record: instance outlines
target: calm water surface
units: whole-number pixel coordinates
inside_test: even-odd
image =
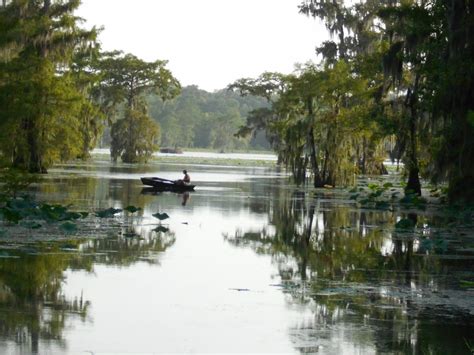
[[[348,354],[410,353],[469,354],[474,344],[474,290],[462,284],[473,279],[474,243],[471,228],[460,235],[439,229],[447,238],[425,240],[428,224],[433,231],[440,217],[429,212],[360,210],[337,191],[317,192],[298,189],[288,183],[286,174],[273,169],[192,166],[189,170],[197,189],[188,196],[171,193],[154,194],[143,189],[138,177],[158,175],[167,178],[178,178],[183,167],[169,164],[141,166],[113,165],[104,160],[88,164],[57,166],[34,192],[39,199],[74,205],[79,211],[133,205],[143,208],[135,217],[126,215],[106,220],[92,219],[98,238],[47,243],[16,241],[2,242],[0,255],[0,353],[62,353],[247,352]],[[395,233],[393,226],[398,219],[407,216],[417,222],[416,233]],[[164,211],[170,216],[157,231],[158,220],[150,215]]]

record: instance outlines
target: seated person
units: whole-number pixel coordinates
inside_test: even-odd
[[[181,179],[174,181],[178,184],[183,185],[189,185],[191,181],[190,177],[187,172],[187,170],[183,170],[184,177]]]

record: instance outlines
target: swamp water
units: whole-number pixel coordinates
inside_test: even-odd
[[[73,204],[73,209],[94,211],[111,207],[120,208],[132,205],[142,208],[134,214],[122,213],[113,218],[87,217],[79,240],[30,229],[25,236],[2,236],[0,247],[0,353],[81,354],[91,353],[224,352],[318,353],[327,354],[470,354],[474,346],[474,235],[472,216],[462,219],[458,210],[449,217],[433,208],[416,209],[391,205],[382,209],[360,208],[346,191],[299,189],[289,183],[286,175],[278,170],[231,166],[186,166],[198,188],[188,196],[166,192],[156,194],[143,189],[138,177],[158,175],[165,178],[180,178],[181,165],[155,163],[147,166],[114,165],[104,160],[88,164],[57,166],[33,192],[37,199],[52,203]],[[411,220],[416,227],[397,229],[394,225],[401,219]],[[151,214],[164,211],[171,217],[161,222]]]

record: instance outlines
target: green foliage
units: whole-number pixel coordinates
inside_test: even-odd
[[[246,126],[238,132],[242,134],[261,127],[265,128],[274,148],[277,152],[281,162],[285,163],[291,170],[296,181],[300,183],[305,181],[308,168],[314,179],[314,186],[319,187],[352,184],[357,166],[359,140],[358,135],[362,137],[369,131],[365,126],[366,117],[370,114],[371,102],[367,90],[367,81],[361,76],[352,75],[353,67],[345,61],[337,61],[334,65],[322,68],[310,64],[299,67],[295,74],[276,77],[281,81],[279,85],[274,85],[275,76],[269,78],[264,73],[258,80],[250,81],[246,79],[236,82],[228,87],[243,93],[260,93],[273,102],[270,110],[256,110],[251,113]],[[269,88],[275,89],[271,96],[268,92]],[[272,80],[268,84],[265,80]]]
[[[161,233],[165,233],[169,232],[169,228],[168,228],[164,226],[160,225],[153,229],[154,232]]]
[[[398,230],[409,230],[414,228],[415,227],[415,223],[410,219],[401,219],[395,224],[395,228]]]
[[[71,71],[73,58],[76,54],[86,52],[91,48],[96,36],[96,30],[87,31],[79,28],[77,18],[73,16],[74,10],[79,6],[79,2],[75,0],[56,2],[27,2],[19,0],[12,0],[4,7],[0,7],[0,95],[0,152],[6,164],[33,172],[46,172],[47,167],[56,162],[81,156],[84,143],[84,129],[81,125],[83,111],[88,104]]]
[[[161,213],[157,212],[159,213],[152,214],[152,216],[160,220],[161,221],[169,218],[169,215],[166,213]]]
[[[2,184],[0,187],[0,191],[7,196],[16,197],[18,193],[24,191],[30,184],[37,183],[40,179],[37,175],[31,174],[25,171],[12,168],[5,168],[0,171],[0,180]]]
[[[123,55],[119,52],[104,53],[98,64],[99,69],[102,74],[100,96],[105,106],[110,108],[109,112],[113,112],[121,105],[125,105],[124,115],[114,122],[111,127],[111,157],[115,162],[119,156],[124,162],[133,163],[147,161],[153,152],[158,149],[159,133],[159,127],[147,114],[147,104],[144,98],[145,94],[154,93],[164,100],[168,100],[176,96],[180,91],[180,84],[166,67],[167,62],[159,60],[152,62],[146,62],[130,54]]]
[[[132,206],[134,205],[130,205],[126,207],[125,206],[124,210],[130,213],[135,213],[143,209],[139,208],[141,207]]]
[[[13,197],[7,198],[0,208],[0,215],[2,219],[10,223],[17,225],[21,222],[21,225],[30,229],[38,229],[44,226],[37,221],[43,221],[47,223],[69,222],[81,219],[86,218],[88,214],[87,212],[78,212],[70,211],[69,206],[57,205],[59,204],[52,205],[45,203],[38,203],[27,195],[17,198]]]
[[[123,211],[121,210],[123,209],[117,209],[112,207],[104,210],[100,210],[95,212],[95,215],[100,218],[109,218],[113,217],[117,214]]]
[[[218,91],[211,93],[199,89],[195,86],[183,87],[181,94],[174,99],[165,102],[155,95],[147,95],[147,101],[150,108],[149,114],[161,126],[161,145],[165,147],[198,148],[212,148],[222,151],[247,148],[270,148],[262,130],[251,136],[244,135],[234,136],[240,127],[244,125],[245,119],[254,109],[267,105],[266,100],[253,96],[242,97],[236,93],[225,90]]]
[[[159,126],[145,114],[139,111],[129,109],[126,113],[125,118],[117,121],[112,125],[111,134],[111,157],[115,162],[119,156],[124,162],[130,163],[146,162],[158,148],[158,139],[160,131]]]
[[[77,231],[77,224],[73,223],[68,221],[60,225],[60,229],[66,233],[69,234],[69,233],[73,233]]]

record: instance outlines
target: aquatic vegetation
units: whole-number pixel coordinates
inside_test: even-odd
[[[76,231],[77,231],[77,224],[70,222],[66,222],[60,225],[60,229],[64,231],[66,233],[72,233]]]
[[[5,168],[0,171],[0,180],[2,184],[0,187],[0,192],[7,196],[12,197],[16,197],[19,193],[23,191],[32,184],[40,181],[39,176],[35,174],[31,174],[25,171],[17,169],[9,168]]]
[[[128,212],[133,214],[134,213],[138,212],[138,211],[142,210],[141,208],[131,205],[128,206],[123,209]]]
[[[117,214],[123,211],[121,210],[123,209],[118,209],[111,207],[104,210],[96,211],[95,214],[97,217],[102,218],[109,218],[113,217]]]
[[[159,213],[152,214],[152,216],[160,220],[161,221],[169,218],[169,215],[166,213],[161,213],[157,212]]]
[[[402,197],[403,189],[402,191],[403,185],[397,186],[392,182],[379,183],[369,183],[365,186],[360,186],[353,188],[347,191],[351,194],[349,198],[351,200],[355,200],[362,208],[387,209],[393,209],[395,205],[406,208],[425,209],[428,203],[427,199],[415,193],[410,193],[410,191],[405,191]],[[433,202],[442,202],[441,200],[435,198]]]
[[[37,202],[27,195],[25,195],[19,198],[6,198],[4,203],[0,208],[0,215],[4,221],[13,224],[18,224],[21,220],[30,223],[30,226],[38,228],[38,224],[29,222],[42,221],[48,223],[52,223],[64,221],[78,220],[86,217],[89,213],[71,211],[68,209],[72,206],[53,205]]]
[[[15,198],[4,196],[3,200],[0,204],[0,223],[3,227],[0,231],[0,237],[25,236],[31,236],[34,231],[34,235],[39,238],[58,238],[66,236],[64,235],[86,237],[111,235],[116,236],[120,234],[122,228],[134,225],[136,218],[131,215],[143,209],[129,204],[124,210],[112,207],[91,212],[87,211],[74,211],[72,205],[52,204],[37,201],[27,195]],[[116,220],[115,216],[126,210],[130,215],[123,221]],[[153,217],[163,220],[169,218],[168,213],[158,213]],[[169,232],[168,228],[160,226],[154,231],[161,232]],[[127,230],[124,235],[128,238],[139,236],[135,234],[129,236]],[[97,219],[102,220],[111,220],[111,222],[103,223],[98,223]]]
[[[169,232],[169,228],[165,227],[160,224],[160,225],[153,229],[152,231],[159,233],[164,233]]]

